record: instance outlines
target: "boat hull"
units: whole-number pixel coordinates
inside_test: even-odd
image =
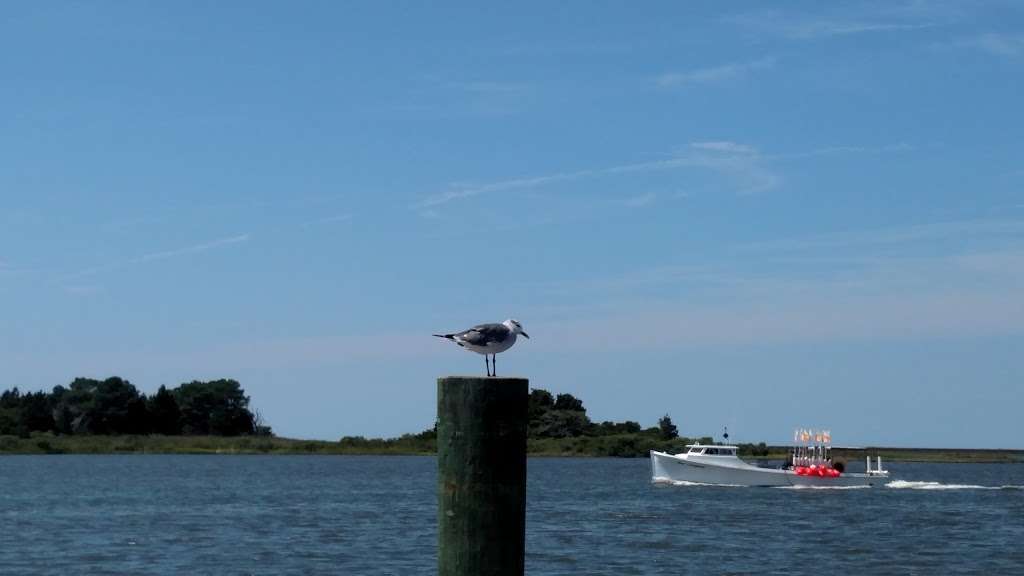
[[[718,464],[702,461],[698,462],[687,458],[683,455],[672,455],[651,450],[652,480],[656,483],[688,483],[731,486],[800,487],[867,487],[884,484],[888,479],[888,474],[859,474],[847,473],[837,477],[799,476],[792,470],[761,468],[744,463],[737,459],[736,463]]]

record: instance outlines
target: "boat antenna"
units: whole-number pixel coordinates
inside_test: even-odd
[[[728,431],[728,427],[726,426],[725,425],[723,433],[723,437],[727,445],[729,437]]]

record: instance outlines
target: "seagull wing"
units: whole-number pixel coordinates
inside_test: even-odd
[[[510,331],[507,327],[502,324],[482,324],[473,327],[461,333],[455,335],[456,339],[475,346],[486,346],[491,343],[499,343],[505,341]]]

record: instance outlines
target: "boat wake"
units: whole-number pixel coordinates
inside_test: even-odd
[[[915,481],[895,480],[886,484],[885,487],[893,489],[936,490],[1024,490],[1024,485],[1013,485],[991,486],[964,484],[944,484],[939,482],[929,481]]]

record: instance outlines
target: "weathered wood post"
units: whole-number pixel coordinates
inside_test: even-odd
[[[520,378],[472,377],[451,376],[438,378],[438,576],[520,576],[524,575],[526,488],[526,445],[528,414],[528,380]]]

